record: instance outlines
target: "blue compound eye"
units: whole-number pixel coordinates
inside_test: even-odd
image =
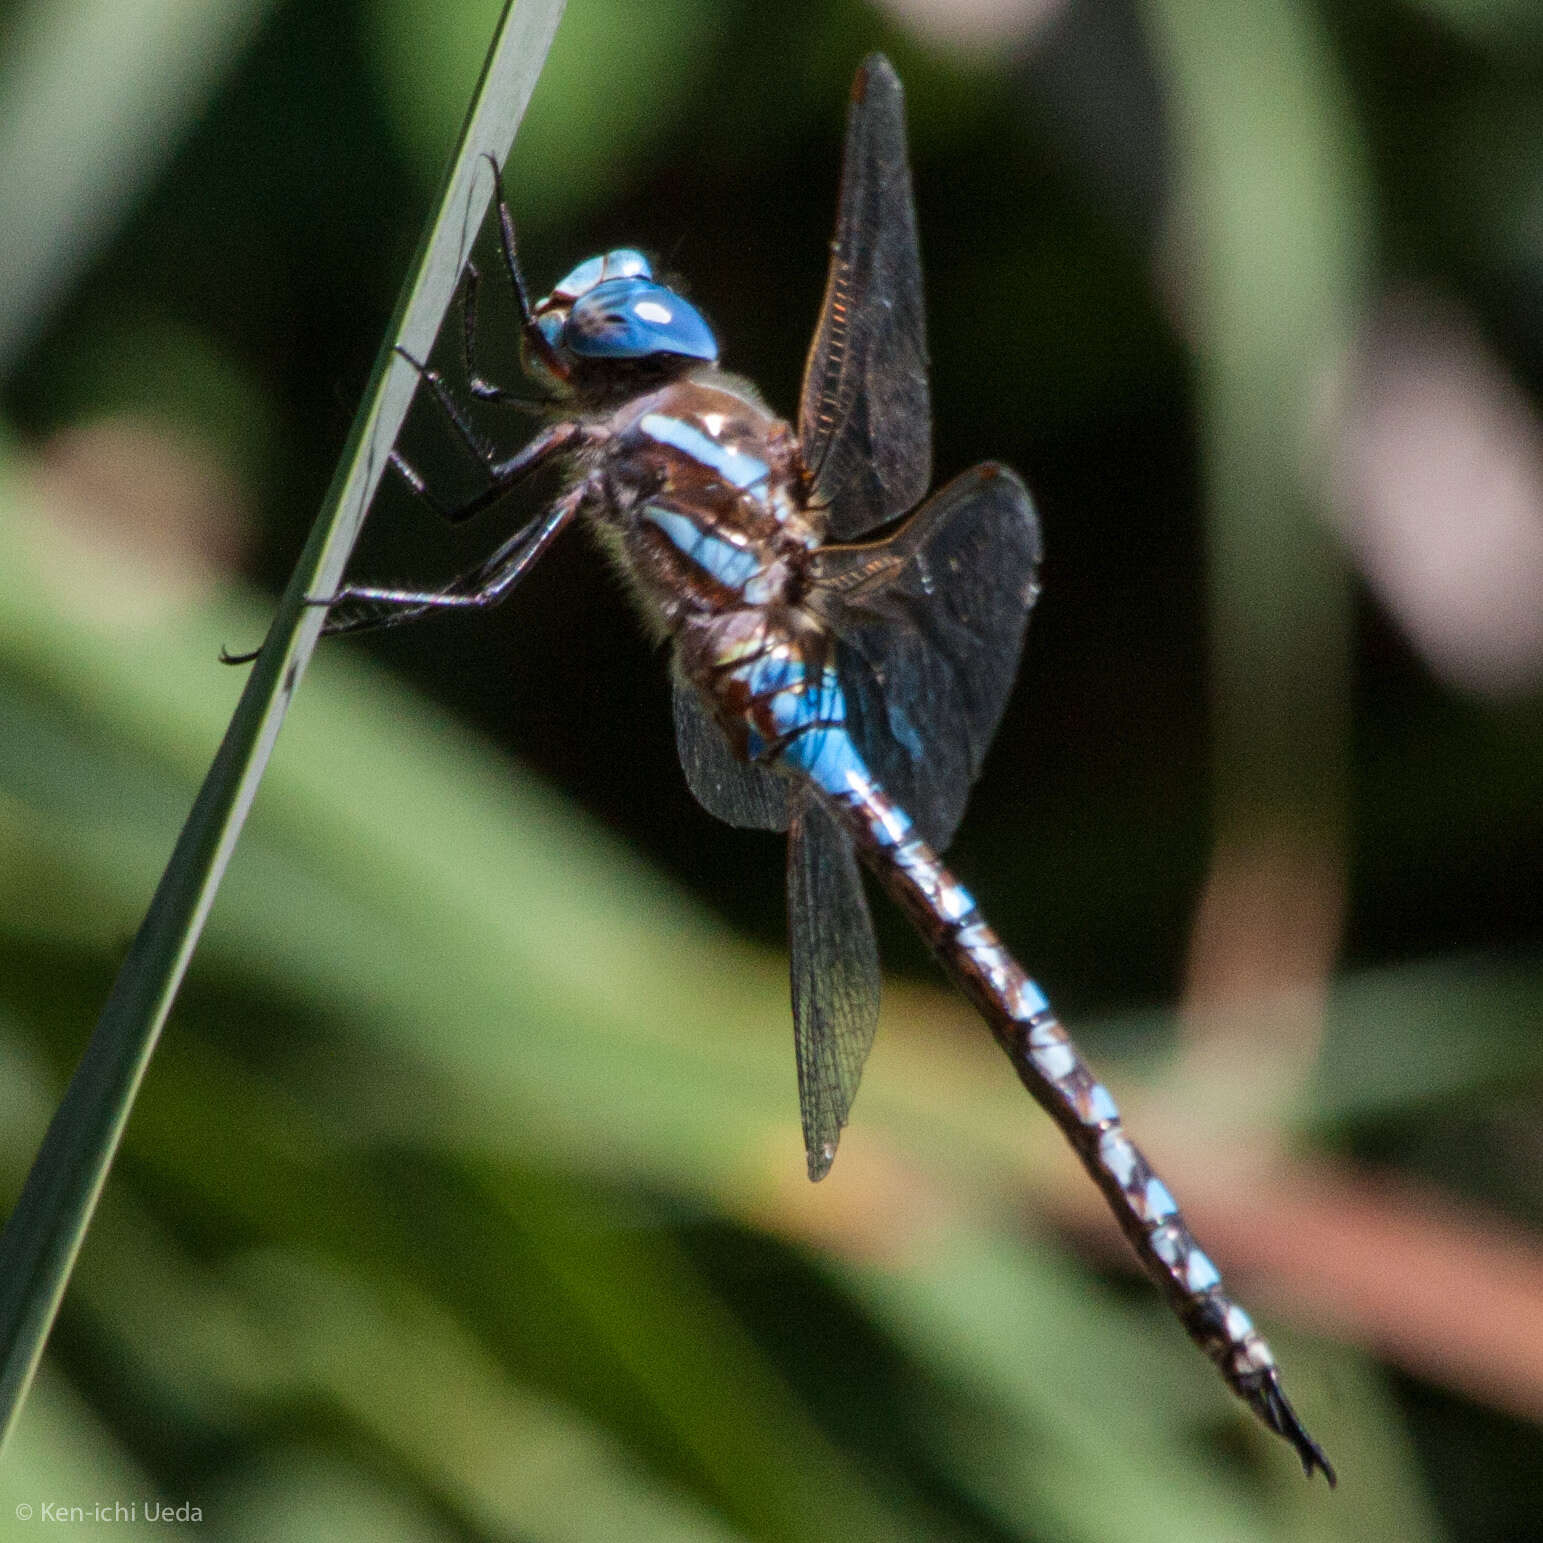
[[[653,279],[652,265],[646,256],[635,249],[623,248],[608,252],[603,259],[602,280],[621,278],[634,278]]]
[[[719,356],[715,336],[698,311],[676,293],[641,276],[608,279],[596,285],[574,303],[564,328],[563,343],[575,356],[596,359],[640,359],[661,353],[712,362]]]
[[[652,267],[646,256],[635,249],[621,248],[584,260],[555,285],[551,294],[538,304],[537,310],[548,305],[570,304],[606,281],[621,278],[652,279]]]

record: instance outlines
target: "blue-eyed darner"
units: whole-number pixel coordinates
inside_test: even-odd
[[[330,633],[387,625],[441,609],[497,604],[565,527],[582,516],[619,558],[646,615],[672,645],[676,737],[689,785],[704,808],[731,824],[786,831],[792,994],[801,1112],[811,1179],[830,1168],[876,1027],[880,971],[858,858],[907,913],[986,1021],[1026,1087],[1059,1125],[1188,1333],[1264,1423],[1293,1444],[1307,1473],[1335,1474],[1285,1397],[1271,1352],[1187,1227],[1171,1195],[1123,1130],[1114,1100],[1084,1062],[1043,996],[941,861],[1006,703],[1038,585],[1040,528],[1024,484],[1003,465],[980,465],[929,497],[931,423],[921,279],[900,84],[887,60],[873,55],[859,70],[852,95],[828,283],[803,382],[797,429],[771,415],[749,385],[719,370],[717,340],[696,308],[654,279],[647,258],[626,248],[583,262],[535,305],[525,291],[503,189],[497,198],[503,259],[520,309],[524,366],[551,405],[546,425],[512,456],[498,457],[433,370],[422,374],[488,481],[455,518],[494,504],[537,468],[556,462],[568,473],[561,495],[471,574],[433,594],[353,585],[331,598]],[[468,269],[464,300],[471,393],[485,401],[509,395],[474,372],[476,270]],[[396,469],[427,499],[423,480],[393,452]]]

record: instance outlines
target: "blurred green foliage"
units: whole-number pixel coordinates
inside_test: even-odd
[[[1126,1290],[1023,1214],[1024,1196],[1079,1182],[1006,1072],[929,997],[898,989],[833,1177],[804,1194],[783,977],[777,845],[701,817],[675,766],[663,672],[592,551],[577,539],[558,549],[502,615],[326,648],[312,668],[131,1127],[32,1401],[0,1469],[0,1536],[32,1536],[18,1503],[195,1502],[205,1535],[232,1538],[1524,1538],[1536,1524],[1537,1425],[1326,1342],[1310,1304],[1270,1325],[1294,1399],[1343,1472],[1336,1495],[1311,1487],[1231,1402],[1146,1290]],[[1073,4],[1034,37],[953,50],[856,3],[573,0],[509,169],[532,284],[620,241],[660,252],[773,403],[791,407],[823,275],[846,88],[857,57],[884,46],[907,83],[927,279],[940,475],[994,455],[1029,475],[1051,551],[1021,686],[960,838],[957,861],[1000,929],[1104,1052],[1160,1049],[1215,829],[1294,799],[1344,837],[1350,904],[1322,1063],[1290,1115],[1321,1152],[1438,1183],[1536,1233],[1542,1222],[1538,931],[1540,695],[1491,700],[1446,688],[1343,571],[1301,476],[1294,387],[1380,284],[1413,278],[1460,298],[1535,403],[1543,376],[1543,60],[1528,5]],[[139,81],[145,110],[95,113],[79,88],[24,158],[35,177],[0,208],[47,225],[37,272],[14,266],[0,489],[8,559],[0,573],[0,1126],[7,1187],[17,1189],[241,685],[214,657],[261,637],[266,604],[215,575],[229,542],[199,526],[126,526],[54,436],[121,414],[193,450],[243,491],[245,577],[278,583],[326,486],[498,12],[491,0],[230,5],[223,26],[178,31],[152,3],[115,13],[158,39],[138,53],[93,27],[91,5],[10,3],[0,20],[0,149],[26,79]],[[399,496],[382,499],[357,571],[424,582],[488,548],[487,529],[450,533]],[[1153,253],[1184,245],[1209,280],[1181,329]],[[427,417],[410,425],[412,454],[443,488],[463,475]],[[487,295],[488,374],[513,377],[498,304]],[[921,947],[890,919],[886,960],[920,972]],[[1197,1128],[1224,1111],[1183,1099]]]

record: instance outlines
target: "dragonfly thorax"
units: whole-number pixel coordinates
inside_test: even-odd
[[[718,360],[717,340],[700,312],[675,291],[655,281],[647,258],[635,249],[621,248],[582,262],[532,308],[532,322],[551,352],[543,359],[539,346],[525,348],[525,366],[529,373],[560,395],[622,385],[642,371],[658,376]]]
[[[593,521],[617,540],[616,549],[646,608],[671,635],[712,615],[741,608],[782,605],[798,592],[800,568],[824,531],[803,506],[799,465],[792,429],[762,405],[751,389],[709,366],[632,399],[590,420],[597,441],[584,509]]]

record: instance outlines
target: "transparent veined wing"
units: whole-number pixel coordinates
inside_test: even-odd
[[[787,885],[792,996],[801,1112],[809,1175],[815,1181],[829,1170],[872,1043],[878,1015],[880,981],[878,951],[860,872],[850,841],[811,792],[804,791],[794,799],[787,855]]]
[[[991,462],[964,473],[942,488],[891,535],[877,542],[823,547],[814,554],[808,605],[835,634],[835,664],[846,700],[849,732],[881,786],[905,809],[931,846],[945,850],[958,825],[971,787],[995,733],[1016,673],[1029,613],[1039,589],[1040,529],[1028,492],[1014,472]]]
[[[783,831],[789,825],[788,786],[784,779],[764,768],[737,759],[718,724],[712,719],[696,690],[678,677],[673,678],[673,712],[678,752],[690,790],[705,810],[726,823],[743,828]]]
[[[831,1165],[871,1045],[877,1020],[880,976],[877,947],[858,866],[849,841],[808,789],[792,794],[787,780],[761,767],[739,761],[692,687],[678,678],[674,681],[674,712],[678,751],[692,792],[709,814],[739,827],[788,831],[786,880],[792,1002],[802,1124],[811,1180],[823,1177]]]
[[[887,59],[874,53],[860,66],[854,83],[843,157],[836,228],[822,309],[806,366],[799,412],[799,439],[813,502],[827,509],[828,529],[838,540],[856,537],[915,506],[925,496],[931,477],[931,423],[921,271],[907,147],[902,86]]]

